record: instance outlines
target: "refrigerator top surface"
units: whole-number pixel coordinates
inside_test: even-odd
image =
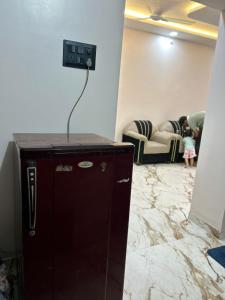
[[[99,147],[107,147],[122,146],[126,146],[128,143],[116,143],[108,139],[95,134],[71,134],[70,136],[69,143],[67,140],[67,135],[65,134],[51,133],[47,134],[35,133],[14,133],[14,140],[20,149],[57,149],[55,148],[62,149],[70,149],[78,147],[94,147],[92,146]]]

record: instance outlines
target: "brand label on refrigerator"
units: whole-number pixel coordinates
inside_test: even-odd
[[[78,166],[81,168],[89,168],[93,166],[94,165],[93,162],[87,161],[83,161],[79,163],[78,162]]]

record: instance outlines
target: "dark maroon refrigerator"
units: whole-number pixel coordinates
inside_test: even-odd
[[[78,134],[70,136],[70,143],[66,143],[66,136],[62,134],[14,134],[15,141],[21,190],[21,243],[19,247],[21,254],[20,272],[22,284],[22,299],[27,300],[122,300],[129,214],[133,156],[133,146],[128,144],[119,144],[93,134]]]

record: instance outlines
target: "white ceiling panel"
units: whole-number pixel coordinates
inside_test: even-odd
[[[193,12],[188,15],[190,18],[195,20],[209,24],[211,24],[215,26],[218,26],[219,22],[220,14],[220,10],[218,10],[208,7],[203,7],[203,8]]]
[[[213,8],[216,9],[221,10],[225,10],[225,0],[194,0],[197,2]]]

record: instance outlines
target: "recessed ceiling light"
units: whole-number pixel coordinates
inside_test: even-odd
[[[162,48],[165,49],[170,49],[173,45],[174,44],[173,40],[167,37],[159,36],[159,42]]]
[[[178,36],[178,32],[174,31],[173,31],[168,34],[172,37],[177,37]]]

